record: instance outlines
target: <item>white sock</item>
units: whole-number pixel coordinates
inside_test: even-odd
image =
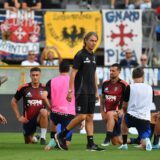
[[[45,128],[41,128],[41,136],[39,137],[46,139],[46,137],[47,129]]]

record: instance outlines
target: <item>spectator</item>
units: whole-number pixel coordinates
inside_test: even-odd
[[[40,60],[42,65],[49,66],[57,66],[61,63],[59,62],[62,62],[62,58],[61,55],[58,50],[55,46],[51,47],[46,47],[43,51],[40,59],[42,60]],[[55,59],[55,57],[54,52],[49,50],[49,49],[53,49],[57,54],[58,55],[58,59]]]
[[[0,66],[3,66],[6,65],[4,66],[8,65],[8,64],[2,61],[2,56],[0,54]]]
[[[129,9],[138,9],[142,1],[140,0],[129,0],[128,10]]]
[[[82,0],[82,6],[86,7],[87,9],[91,9],[92,0]]]
[[[152,4],[151,1],[152,0],[130,0],[129,3],[128,8],[131,9],[140,9],[145,10],[146,9],[150,9]]]
[[[128,48],[125,52],[125,59],[122,59],[120,62],[121,67],[134,67],[138,66],[138,65],[137,61],[132,59],[132,51],[129,49]]]
[[[17,12],[20,7],[20,4],[18,0],[5,0],[4,4],[4,8],[10,10],[14,12]]]
[[[111,9],[114,9],[115,7],[115,1],[117,0],[111,0]],[[130,0],[124,0],[125,2],[125,6],[127,9],[129,1]]]
[[[151,0],[143,0],[143,1],[140,5],[140,9],[144,10],[147,9],[151,9],[152,5]]]
[[[32,10],[36,11],[41,9],[42,7],[42,5],[41,0],[23,0],[22,4],[22,8],[28,11],[34,11]]]
[[[147,65],[148,61],[148,58],[146,54],[142,54],[140,58],[140,66],[143,67],[148,67],[148,63]]]
[[[28,54],[27,60],[22,61],[21,66],[39,66],[40,64],[39,63],[35,61],[36,57],[36,55],[34,51],[29,51]]]
[[[152,60],[152,67],[159,67],[160,65],[160,61],[158,56],[157,55],[153,55]]]

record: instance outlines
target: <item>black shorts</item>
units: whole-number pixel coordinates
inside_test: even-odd
[[[51,112],[50,116],[51,120],[55,125],[60,124],[61,124],[61,128],[60,131],[64,130],[70,122],[74,117],[74,115],[67,114],[63,114],[55,112]],[[66,136],[66,140],[69,141],[71,141],[72,137],[72,135],[73,131],[71,130]]]
[[[23,132],[24,136],[29,136],[35,133],[36,131],[37,126],[39,126],[38,121],[37,123],[37,119],[38,115],[34,117],[30,120],[29,121],[28,123],[24,124],[23,125]]]
[[[95,97],[94,93],[92,96],[92,94],[90,95],[86,95],[78,94],[80,95],[76,95],[76,113],[79,114],[93,114],[95,109]]]

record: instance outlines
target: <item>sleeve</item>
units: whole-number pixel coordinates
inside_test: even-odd
[[[125,90],[123,99],[126,103],[127,102],[129,101],[130,93],[130,88],[129,84],[126,88],[126,90]]]
[[[19,88],[14,96],[17,101],[18,101],[22,98],[23,94],[23,88],[20,89]]]
[[[153,102],[155,102],[155,96],[153,87],[152,86],[153,96]]]
[[[83,62],[81,54],[76,54],[73,61],[73,68],[75,69],[79,69],[81,65]]]
[[[51,80],[49,80],[46,84],[46,90],[48,93],[48,97],[50,100],[51,94]]]

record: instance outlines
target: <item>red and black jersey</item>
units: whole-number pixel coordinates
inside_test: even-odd
[[[122,107],[123,98],[125,90],[128,84],[124,81],[120,79],[119,79],[117,83],[113,84],[110,80],[108,80],[104,82],[103,81],[102,90],[102,94],[103,94],[105,98],[105,102],[106,112],[109,111],[119,109],[123,108]]]
[[[29,120],[33,118],[33,117],[38,115],[41,108],[45,108],[44,107],[43,101],[41,96],[43,91],[45,90],[45,85],[40,84],[38,88],[33,88],[31,84],[32,83],[27,83],[29,84],[25,84],[19,87],[15,95],[14,96],[17,101],[21,99],[23,96],[23,115]]]

